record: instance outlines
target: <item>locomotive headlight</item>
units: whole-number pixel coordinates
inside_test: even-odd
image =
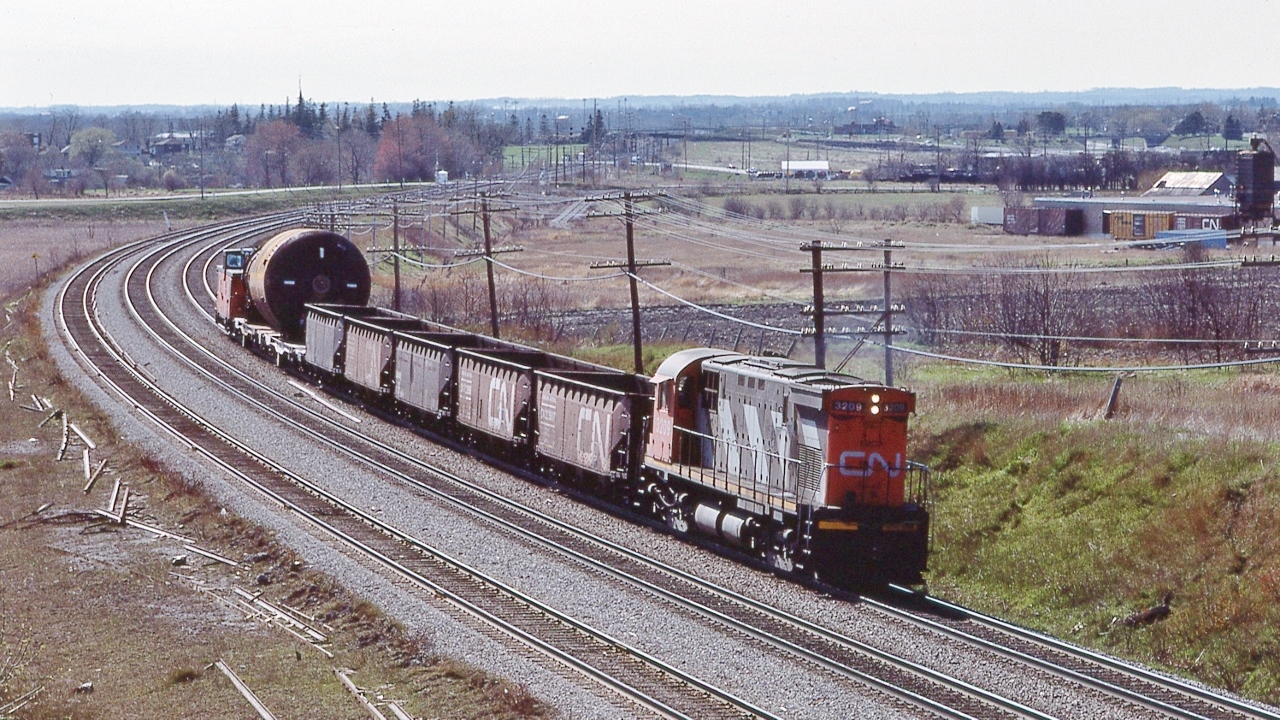
[[[878,415],[880,410],[880,409],[877,405],[873,405],[870,410],[871,414],[874,415]]]
[[[881,398],[878,394],[873,394],[871,397],[871,402],[874,403],[879,403]]]

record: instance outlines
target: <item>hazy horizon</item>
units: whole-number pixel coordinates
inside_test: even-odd
[[[1280,71],[1265,61],[1266,36],[1250,29],[1271,27],[1280,17],[1280,6],[1266,0],[1236,0],[1212,9],[1184,0],[1113,3],[1099,1],[1011,6],[989,0],[953,3],[936,0],[908,0],[894,5],[818,0],[812,2],[629,0],[602,5],[581,0],[484,0],[468,3],[392,1],[356,8],[288,0],[270,4],[230,0],[211,12],[202,6],[146,0],[123,5],[75,0],[52,0],[48,3],[8,3],[0,11],[8,40],[0,49],[0,108],[279,105],[299,92],[316,101],[515,100],[534,101],[660,97],[781,97],[822,94],[935,95],[947,93],[1068,93],[1110,88],[1280,88]]]

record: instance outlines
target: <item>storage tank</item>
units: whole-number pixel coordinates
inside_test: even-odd
[[[247,270],[249,295],[255,307],[270,326],[279,331],[292,343],[301,340],[304,331],[306,303],[319,303],[353,305],[366,305],[370,295],[370,269],[361,251],[343,236],[322,229],[296,228],[279,233],[264,243],[252,257]]]
[[[1275,192],[1275,167],[1276,157],[1268,142],[1259,138],[1252,138],[1250,150],[1242,151],[1238,154],[1237,169],[1237,201],[1240,213],[1243,217],[1256,220],[1272,218]]]

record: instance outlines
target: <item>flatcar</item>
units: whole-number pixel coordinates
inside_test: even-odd
[[[230,335],[365,401],[503,461],[518,465],[661,521],[678,534],[696,533],[763,559],[782,572],[809,574],[838,587],[920,583],[927,568],[929,544],[928,468],[906,459],[907,426],[915,407],[914,393],[784,359],[755,357],[712,348],[685,349],[664,360],[652,379],[366,305],[368,267],[360,253],[342,250],[341,263],[308,272],[349,280],[356,302],[297,302],[301,294],[238,293],[247,258],[264,258],[258,277],[285,279],[306,273],[273,267],[281,262],[317,263],[317,245],[309,252],[268,256],[245,249],[226,251],[219,281],[218,321]],[[260,303],[284,302],[261,311]]]

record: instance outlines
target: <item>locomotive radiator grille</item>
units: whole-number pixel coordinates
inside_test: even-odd
[[[823,462],[820,450],[803,445],[798,447],[800,464],[798,475],[798,494],[807,492],[816,493],[820,490]]]

